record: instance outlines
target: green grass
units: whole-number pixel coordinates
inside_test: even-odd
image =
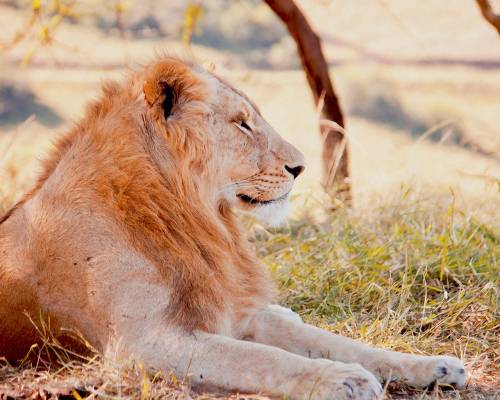
[[[301,221],[293,223],[287,230],[258,237],[256,242],[261,255],[280,283],[281,302],[302,315],[305,320],[331,330],[382,347],[423,354],[452,354],[464,359],[471,373],[471,388],[461,394],[453,394],[451,398],[476,399],[495,395],[494,389],[480,397],[480,386],[498,386],[499,337],[500,329],[498,314],[498,284],[500,265],[500,239],[493,228],[455,209],[451,200],[449,206],[436,199],[424,201],[404,201],[370,210],[343,212],[332,215],[328,224],[312,224]],[[396,393],[400,392],[418,394],[396,386]]]
[[[449,399],[498,399],[500,395],[498,367],[499,356],[498,279],[500,252],[500,238],[493,228],[455,209],[452,200],[407,200],[369,210],[341,211],[328,215],[328,222],[314,223],[308,218],[292,222],[287,228],[280,230],[253,229],[252,239],[261,257],[279,283],[281,303],[300,313],[305,320],[336,332],[382,347],[423,354],[452,354],[463,358],[471,376],[468,389],[458,392],[442,392],[439,388],[430,393],[391,383],[384,398]],[[147,398],[199,396],[188,391],[177,378],[151,374],[136,365],[118,369],[104,364],[98,355],[81,361],[66,361],[59,370],[41,371],[25,368],[15,368],[6,364],[0,367],[0,392],[31,394],[36,391],[63,393],[76,396]]]

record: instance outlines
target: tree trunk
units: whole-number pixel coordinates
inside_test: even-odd
[[[323,167],[323,182],[328,192],[334,194],[341,200],[349,203],[351,199],[351,190],[349,168],[349,156],[346,138],[344,134],[344,121],[342,112],[328,72],[328,66],[322,52],[320,39],[312,29],[305,17],[293,0],[265,0],[268,5],[274,12],[286,25],[289,32],[295,41],[302,64],[317,107],[321,109],[320,132],[323,139],[323,151],[322,155]]]

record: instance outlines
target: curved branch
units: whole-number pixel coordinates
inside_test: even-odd
[[[491,24],[497,31],[500,36],[500,15],[496,14],[495,13],[490,5],[488,0],[476,0],[476,1],[485,20]]]
[[[350,200],[350,189],[348,155],[347,145],[343,130],[344,120],[342,111],[332,83],[329,76],[328,66],[322,51],[320,38],[313,30],[302,12],[293,0],[265,0],[268,5],[285,24],[290,34],[296,43],[301,62],[314,98],[316,106],[321,110],[321,120],[332,121],[336,124],[321,124],[320,129],[323,139],[323,162],[324,184],[327,189],[335,192],[344,200]]]

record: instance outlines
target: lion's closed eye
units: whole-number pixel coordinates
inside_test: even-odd
[[[233,122],[234,124],[239,130],[248,135],[251,136],[253,132],[252,129],[247,122],[243,119],[238,119]]]
[[[242,120],[240,123],[241,127],[250,131],[252,131],[252,130],[248,124],[247,125],[246,121]]]

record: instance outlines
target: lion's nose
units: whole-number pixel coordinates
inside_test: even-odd
[[[299,165],[294,167],[291,167],[287,165],[285,165],[285,168],[294,178],[295,179],[303,172],[305,168],[303,165]]]

